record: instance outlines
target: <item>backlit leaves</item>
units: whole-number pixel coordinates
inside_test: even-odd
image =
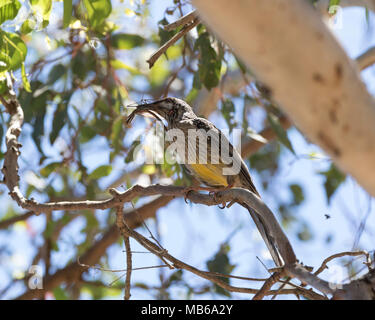
[[[73,8],[72,4],[72,0],[63,0],[64,2],[63,22],[63,27],[66,28],[69,26],[71,20]]]
[[[31,5],[34,10],[36,11],[37,15],[41,16],[43,20],[43,21],[42,25],[44,29],[49,23],[49,18],[52,8],[52,0],[30,0]]]
[[[111,0],[83,0],[87,13],[88,19],[90,25],[93,29],[97,29],[102,26],[105,20],[110,14],[112,10]]]
[[[15,18],[16,17],[21,6],[20,2],[17,0],[0,0],[0,24],[7,20],[11,20]]]
[[[11,70],[15,70],[21,67],[22,64],[26,57],[27,52],[27,48],[25,44],[21,38],[16,34],[7,32],[0,30],[0,72]]]
[[[112,169],[112,166],[108,165],[102,165],[98,167],[93,171],[93,172],[89,174],[89,178],[93,180],[96,180],[105,176],[107,176],[111,173]]]
[[[126,50],[131,49],[135,47],[141,46],[144,42],[144,38],[138,35],[134,34],[131,34],[121,33],[119,34],[114,34],[111,38],[111,44],[113,48],[117,49]]]
[[[195,42],[195,48],[200,52],[199,61],[199,76],[200,80],[208,90],[209,90],[217,86],[219,83],[220,78],[221,62],[215,50],[211,45],[210,37],[208,32],[203,32]]]

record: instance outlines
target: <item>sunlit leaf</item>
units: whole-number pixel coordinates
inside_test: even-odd
[[[23,34],[27,34],[31,32],[35,29],[36,25],[36,24],[35,20],[30,19],[26,19],[28,20],[25,20],[20,29],[20,32]]]
[[[144,42],[144,38],[138,35],[134,34],[118,33],[120,34],[114,34],[111,38],[111,44],[113,48],[118,49],[124,50],[125,49],[131,49],[135,47],[141,46]]]
[[[23,61],[25,60],[27,52],[27,48],[25,44],[21,38],[17,34],[5,32],[0,29],[0,72],[8,70],[15,70],[21,67]]]
[[[73,8],[72,4],[72,0],[62,0],[64,1],[64,5],[63,22],[63,27],[66,28],[69,26],[72,16],[72,10]]]
[[[156,170],[156,166],[154,165],[144,165],[142,168],[142,172],[149,175],[155,174]]]
[[[97,168],[91,173],[89,175],[89,179],[96,180],[105,176],[107,176],[111,173],[112,169],[112,166],[110,165],[102,165]]]
[[[25,67],[24,63],[22,63],[21,68],[21,72],[22,80],[24,88],[27,92],[31,92],[31,87],[29,81],[28,81],[25,69]]]
[[[16,17],[21,6],[20,2],[17,0],[0,0],[0,24],[7,20],[11,20],[15,18]]]
[[[61,167],[61,162],[53,162],[47,165],[43,168],[40,170],[40,174],[44,177],[46,178],[47,177],[53,172],[56,171],[57,168]]]
[[[110,14],[112,10],[111,0],[83,0],[83,2],[86,8],[88,16],[89,24],[90,22],[91,27],[95,29],[100,27],[104,22],[105,20]]]
[[[52,0],[30,0],[31,5],[34,10],[36,10],[37,14],[38,14],[42,17],[43,21],[43,28],[45,28],[49,23],[49,19],[52,8]]]
[[[137,75],[141,74],[141,72],[137,69],[133,67],[126,64],[120,60],[111,60],[111,66],[115,69],[124,69],[132,73],[132,74]]]

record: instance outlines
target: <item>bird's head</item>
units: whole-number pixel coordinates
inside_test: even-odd
[[[162,99],[149,103],[138,104],[133,112],[129,116],[126,122],[130,123],[136,114],[145,113],[149,113],[155,116],[155,114],[165,119],[169,124],[188,118],[195,117],[195,115],[191,107],[184,101],[180,99],[172,97]]]

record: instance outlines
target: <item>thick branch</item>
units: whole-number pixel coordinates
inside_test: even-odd
[[[375,150],[374,146],[375,136],[375,103],[359,76],[358,70],[323,22],[320,16],[308,2],[297,0],[282,0],[264,1],[251,0],[244,2],[229,2],[222,0],[194,0],[200,16],[223,40],[227,42],[266,86],[271,89],[272,98],[284,109],[288,116],[309,138],[313,142],[321,146],[343,170],[351,174],[370,194],[375,195],[375,179],[371,174],[375,160]]]

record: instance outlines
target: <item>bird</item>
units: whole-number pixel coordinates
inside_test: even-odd
[[[174,142],[178,143],[176,153],[181,165],[186,168],[187,172],[207,188],[202,186],[200,190],[216,191],[236,187],[243,188],[248,190],[260,198],[260,195],[255,186],[252,179],[248,168],[239,153],[222,132],[213,123],[206,119],[196,115],[190,105],[182,99],[172,97],[168,97],[149,102],[142,102],[139,104],[130,106],[136,108],[126,119],[127,124],[131,123],[136,114],[141,114],[148,113],[161,121],[165,120],[167,124],[167,133],[176,131],[182,133],[181,137],[175,136]],[[251,208],[245,203],[238,203],[248,210],[269,250],[270,253],[277,267],[281,267],[283,263],[276,245],[265,224],[262,218],[255,210]],[[206,137],[206,143],[201,139]],[[194,190],[194,186],[190,189]]]

